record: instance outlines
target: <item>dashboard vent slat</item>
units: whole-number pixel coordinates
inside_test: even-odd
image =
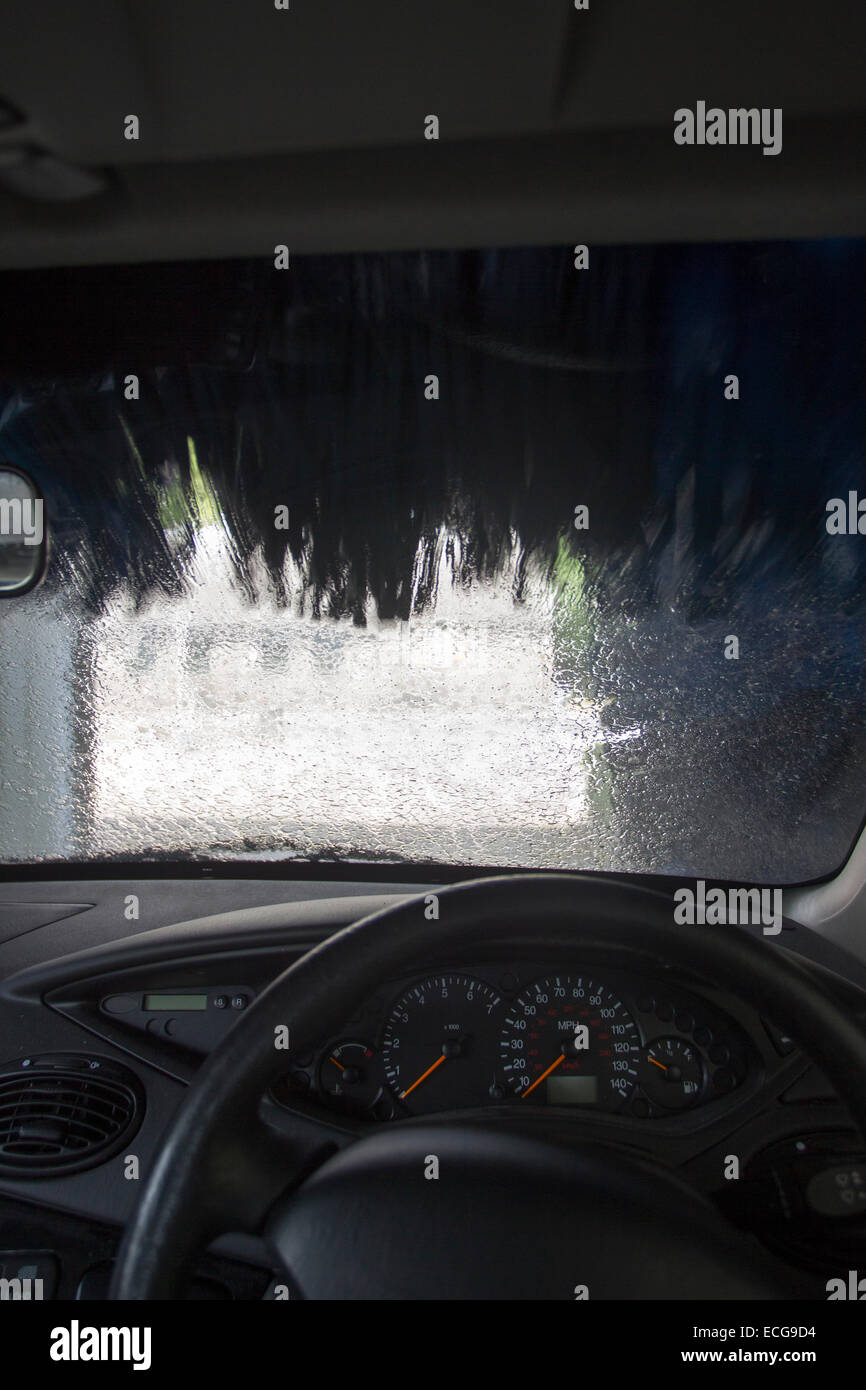
[[[136,1076],[128,1069],[106,1059],[60,1054],[54,1056],[24,1059],[0,1067],[0,1174],[21,1178],[40,1178],[96,1166],[115,1154],[139,1126],[144,1111],[143,1092]]]

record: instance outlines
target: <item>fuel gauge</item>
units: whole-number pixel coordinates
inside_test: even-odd
[[[323,1096],[333,1100],[342,1108],[354,1111],[369,1111],[376,1105],[382,1094],[384,1082],[381,1054],[363,1042],[354,1040],[342,1040],[330,1048],[321,1058],[318,1071],[320,1089]]]
[[[641,1080],[642,1087],[646,1095],[660,1105],[668,1109],[686,1108],[697,1100],[704,1087],[705,1072],[703,1060],[698,1049],[683,1039],[675,1036],[658,1037],[647,1046]]]

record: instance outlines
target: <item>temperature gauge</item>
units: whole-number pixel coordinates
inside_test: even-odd
[[[343,1040],[328,1049],[320,1061],[318,1071],[319,1085],[322,1095],[335,1101],[342,1107],[354,1111],[367,1111],[373,1109],[381,1097],[384,1081],[381,1054],[363,1042],[354,1040]]]

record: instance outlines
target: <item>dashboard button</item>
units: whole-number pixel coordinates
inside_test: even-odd
[[[213,1000],[213,1006],[218,1009],[224,1009],[228,1007],[228,998],[224,995],[218,995]]]
[[[234,995],[231,1000],[231,1007],[236,1010],[242,1010],[246,1005],[246,998],[242,995]]]
[[[106,1012],[119,1015],[137,1010],[139,1002],[138,997],[128,994],[118,994],[107,998],[102,1001],[102,1009]]]
[[[812,1177],[806,1188],[806,1200],[812,1210],[823,1216],[853,1218],[866,1216],[866,1165],[855,1163],[828,1169]]]

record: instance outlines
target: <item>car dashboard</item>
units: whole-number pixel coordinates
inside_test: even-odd
[[[542,958],[535,961],[477,962],[390,981],[361,1004],[339,1035],[326,1040],[320,1051],[295,1058],[280,1094],[287,1105],[296,1094],[312,1098],[336,1112],[386,1120],[499,1104],[545,1106],[578,1115],[586,1110],[647,1122],[715,1106],[759,1074],[760,1055],[742,1024],[708,1000],[665,979],[622,974],[575,959],[565,965]]]
[[[768,1248],[817,1280],[866,1252],[866,1154],[846,1110],[825,1078],[776,1022],[668,960],[626,970],[617,960],[545,952],[541,927],[536,951],[509,959],[479,957],[468,940],[460,959],[443,966],[420,957],[412,974],[382,979],[347,1015],[341,1027],[306,1052],[287,1051],[285,1073],[264,1102],[270,1120],[323,1153],[379,1126],[424,1123],[459,1112],[496,1124],[542,1129],[568,1143],[597,1139],[650,1155],[678,1171]],[[34,927],[22,900],[45,904],[44,918],[76,889],[0,885],[5,940],[0,941],[0,1260],[7,1271],[42,1260],[51,1264],[53,1297],[104,1298],[119,1237],[178,1105],[205,1058],[277,976],[314,946],[370,912],[398,902],[407,892],[357,885],[329,896],[295,884],[292,901],[280,901],[286,885],[89,883],[80,912]],[[249,1236],[226,1235],[212,1245],[195,1272],[190,1297],[266,1298],[276,1275],[268,1248]],[[780,948],[794,950],[853,1011],[866,1014],[866,980],[858,963],[803,926],[785,932]],[[128,921],[117,908],[138,887],[151,906],[150,921]],[[75,1134],[68,1115],[83,1116],[91,1129]]]

